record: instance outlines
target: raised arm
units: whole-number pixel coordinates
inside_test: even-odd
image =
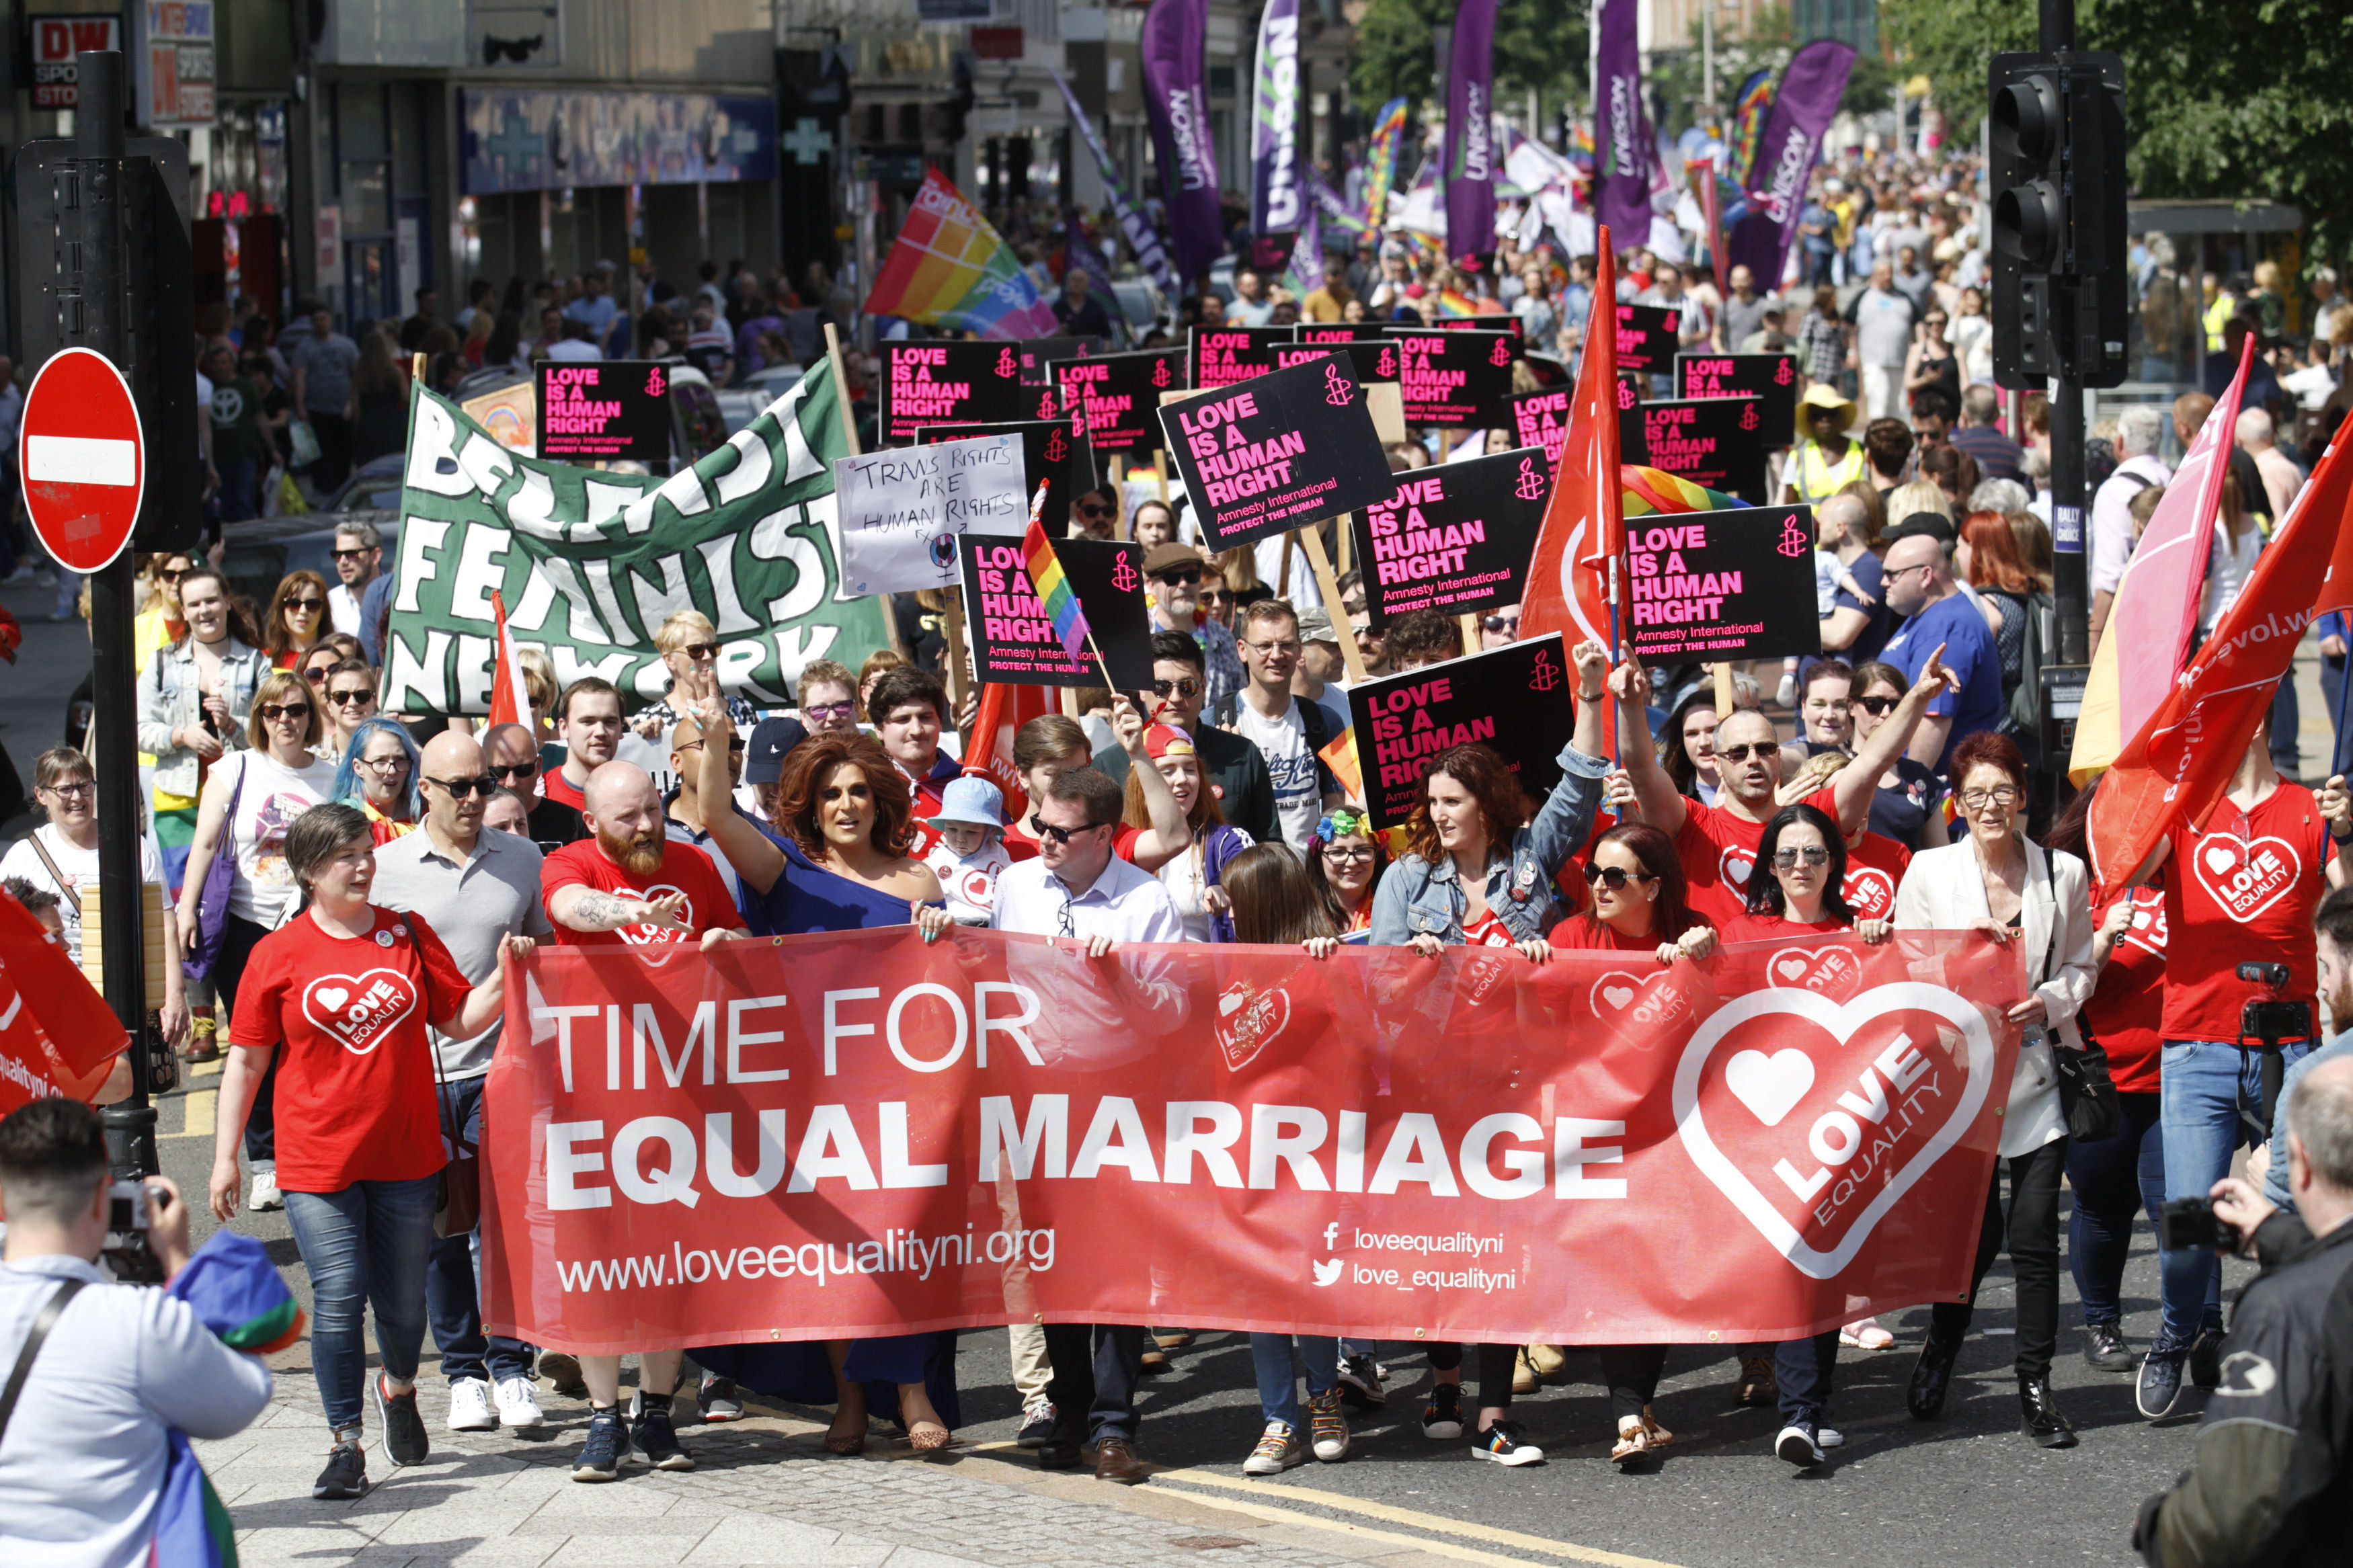
[[[1642,818],[1671,837],[1679,832],[1688,816],[1687,803],[1658,762],[1647,719],[1650,688],[1647,671],[1639,664],[1630,661],[1609,673],[1609,687],[1619,699],[1619,734],[1620,763],[1633,786]]]
[[[1841,831],[1850,837],[1864,826],[1880,779],[1903,752],[1922,721],[1923,710],[1952,683],[1941,661],[1944,647],[1941,643],[1926,660],[1918,678],[1885,723],[1858,748],[1853,763],[1834,774],[1831,786],[1838,805]]]
[[[786,860],[773,840],[733,807],[728,768],[731,743],[735,731],[724,700],[714,696],[702,702],[695,710],[704,741],[697,777],[698,795],[703,806],[704,827],[712,843],[744,883],[765,897],[786,873]]]
[[[1154,873],[1188,848],[1193,839],[1189,825],[1166,781],[1152,761],[1145,744],[1145,720],[1126,696],[1113,693],[1112,722],[1149,814],[1150,826],[1140,834],[1132,849],[1137,868]]]
[[[1588,639],[1570,651],[1577,679],[1577,706],[1573,744],[1588,756],[1601,757],[1606,751],[1602,705],[1610,700],[1608,685],[1608,652],[1597,640]]]

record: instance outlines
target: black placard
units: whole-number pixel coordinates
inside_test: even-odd
[[[1159,411],[1168,448],[1193,505],[1196,521],[1212,549],[1219,550],[1297,528],[1393,496],[1396,488],[1361,386],[1349,373],[1345,355],[1331,354],[1257,378],[1248,385],[1190,397]]]
[[[1377,340],[1351,340],[1279,345],[1274,352],[1278,370],[1327,354],[1337,353],[1345,355],[1359,384],[1395,384],[1399,380],[1402,354],[1395,342],[1385,338]]]
[[[1405,422],[1460,428],[1484,428],[1507,424],[1512,393],[1512,373],[1516,340],[1505,331],[1411,329],[1389,333],[1398,341],[1403,357],[1399,378]]]
[[[1019,435],[1023,439],[1025,489],[1033,495],[1040,479],[1051,479],[1040,522],[1049,537],[1058,539],[1067,532],[1071,506],[1075,498],[1100,486],[1092,447],[1083,436],[1074,431],[1075,420],[1057,419],[926,426],[916,433],[920,444],[980,436]]]
[[[538,366],[536,424],[539,455],[543,458],[578,462],[638,461],[653,467],[667,464],[672,453],[668,366],[655,361],[575,362],[549,360]]]
[[[1550,462],[1557,463],[1568,426],[1573,386],[1562,385],[1514,395],[1509,401],[1511,418],[1504,427],[1511,431],[1517,446],[1539,447]]]
[[[1765,420],[1758,398],[1662,399],[1641,405],[1639,412],[1645,437],[1647,465],[1761,507],[1765,500]]]
[[[1204,389],[1231,384],[1265,374],[1273,369],[1273,347],[1296,341],[1294,326],[1191,328],[1188,342],[1188,385]]]
[[[977,425],[1031,417],[1037,402],[1020,384],[1018,348],[1012,343],[954,341],[882,342],[881,433],[886,439],[910,439],[921,427],[942,424]]]
[[[1187,356],[1184,351],[1173,348],[1056,362],[1057,391],[1066,407],[1082,410],[1091,445],[1099,452],[1122,451],[1147,452],[1161,448],[1164,440],[1156,416],[1161,393],[1186,387]]]
[[[1820,652],[1813,572],[1814,538],[1810,507],[1796,505],[1628,518],[1629,582],[1624,629],[1628,658],[1641,663],[1669,664],[1808,656]]]
[[[1423,608],[1458,616],[1519,601],[1549,491],[1554,466],[1540,448],[1529,447],[1399,473],[1395,500],[1372,503],[1354,515],[1356,557],[1363,573],[1370,624],[1380,629],[1393,617]]]
[[[1788,353],[1724,354],[1687,352],[1676,355],[1675,385],[1680,397],[1714,398],[1751,395],[1759,400],[1766,448],[1782,448],[1792,445],[1799,382],[1795,355]]]
[[[1085,650],[1075,663],[1070,658],[1035,594],[1020,539],[964,534],[958,538],[968,641],[980,681],[1074,687],[1110,686],[1127,692],[1143,689],[1154,677],[1150,628],[1142,589],[1143,546],[1132,542],[1067,538],[1052,542],[1056,555],[1088,621],[1097,658]]]
[[[1458,317],[1441,317],[1434,325],[1438,330],[1455,331],[1504,331],[1513,338],[1515,353],[1519,352],[1524,337],[1523,324],[1516,315],[1505,311]],[[1419,331],[1423,328],[1407,326],[1402,330]]]
[[[1367,806],[1377,829],[1404,823],[1420,801],[1430,760],[1458,744],[1482,743],[1502,756],[1528,796],[1540,801],[1561,776],[1558,756],[1574,734],[1575,703],[1561,634],[1554,633],[1354,686],[1347,691]]]
[[[1056,384],[1051,367],[1060,362],[1100,355],[1103,346],[1103,339],[1092,335],[1039,338],[1021,341],[1018,345],[1020,384],[1029,387],[1052,389]]]
[[[1643,400],[1642,376],[1622,375],[1617,379],[1616,393],[1620,421],[1620,461],[1646,467],[1651,463],[1647,433],[1641,412]]]
[[[1616,363],[1620,372],[1668,372],[1680,347],[1681,312],[1677,308],[1621,303],[1617,305]]]
[[[1384,323],[1371,321],[1324,323],[1302,321],[1296,328],[1298,343],[1332,343],[1384,339],[1393,335]]]

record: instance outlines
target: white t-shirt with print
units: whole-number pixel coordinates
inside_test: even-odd
[[[1317,759],[1307,744],[1304,722],[1295,696],[1282,717],[1271,721],[1261,715],[1245,696],[1236,697],[1232,731],[1255,743],[1264,758],[1274,789],[1278,819],[1284,841],[1304,856],[1322,812],[1322,795],[1318,784]]]
[[[335,765],[322,759],[300,770],[290,769],[261,752],[250,749],[237,752],[242,786],[233,777],[227,786],[237,792],[233,819],[225,825],[219,853],[230,848],[226,836],[233,835],[237,868],[228,912],[233,916],[273,930],[298,889],[285,855],[286,838],[295,820],[312,806],[331,800]]]
[[[79,966],[81,960],[82,916],[80,889],[97,884],[99,874],[99,851],[74,847],[54,825],[42,825],[28,839],[17,841],[0,859],[0,879],[23,878],[34,886],[58,894],[65,943],[69,958]],[[143,834],[139,841],[141,881],[160,885],[163,878],[155,839]],[[36,839],[64,877],[62,885],[34,847]]]

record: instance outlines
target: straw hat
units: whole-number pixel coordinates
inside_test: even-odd
[[[1809,388],[1796,405],[1795,436],[1800,442],[1812,438],[1813,429],[1809,410],[1815,408],[1830,408],[1841,411],[1836,429],[1842,433],[1852,428],[1857,415],[1856,405],[1840,395],[1833,387],[1826,384],[1818,383]]]

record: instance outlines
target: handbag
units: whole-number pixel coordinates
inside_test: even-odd
[[[290,454],[290,468],[300,468],[308,467],[319,461],[322,453],[313,427],[307,419],[299,419],[290,423],[288,429]]]
[[[192,955],[184,961],[183,971],[187,979],[200,982],[209,979],[224,945],[236,871],[235,816],[245,781],[246,764],[240,760],[238,776],[224,815],[222,838],[217,842],[199,893],[196,913],[196,933]]]
[[[2105,1050],[2079,1013],[2076,1022],[2084,1045],[2080,1050],[2059,1048],[2054,1035],[2052,1054],[2062,1110],[2071,1138],[2080,1142],[2099,1142],[2115,1134],[2121,1126],[2121,1107]],[[2055,872],[2050,852],[2045,850],[2046,876],[2052,895],[2053,919],[2042,972],[2047,975],[2054,960],[2058,910],[2055,889]]]

